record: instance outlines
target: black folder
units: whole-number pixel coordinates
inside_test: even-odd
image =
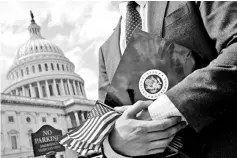
[[[134,104],[137,100],[149,100],[141,92],[139,88],[139,82],[143,74],[150,70],[157,70],[163,72],[168,79],[168,89],[169,89],[178,83],[193,71],[196,67],[196,61],[194,56],[191,50],[182,46],[153,34],[152,34],[136,29],[133,34],[127,46],[119,64],[113,78],[110,87],[109,85],[107,96],[106,95],[105,103],[112,107],[126,105],[130,105]],[[154,98],[150,100],[154,100]]]

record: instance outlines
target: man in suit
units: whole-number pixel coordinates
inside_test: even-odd
[[[150,33],[154,33],[188,48],[211,64],[195,71],[178,84],[159,97],[154,102],[149,105],[145,102],[136,103],[135,107],[124,112],[121,118],[117,121],[115,126],[109,137],[109,141],[103,143],[106,157],[132,156],[136,156],[136,151],[141,153],[137,155],[146,155],[151,148],[160,153],[158,149],[164,147],[164,144],[151,144],[145,136],[147,132],[141,132],[131,139],[127,136],[134,136],[128,133],[133,131],[133,127],[122,123],[136,119],[130,115],[137,112],[143,107],[147,107],[152,120],[160,120],[179,115],[199,134],[204,142],[202,150],[202,157],[213,158],[233,158],[237,156],[237,128],[234,117],[236,112],[235,108],[235,104],[237,97],[237,12],[237,2],[180,2],[146,2],[139,5],[139,11],[142,21],[142,29]],[[123,15],[113,33],[105,43],[101,46],[99,54],[99,97],[102,102],[105,98],[107,89],[110,84],[122,54],[126,46],[125,42],[123,20]],[[159,140],[160,135],[158,131],[152,138]],[[147,126],[139,126],[143,131],[147,131]],[[177,126],[173,131],[177,132],[179,130]],[[139,138],[144,138],[145,141],[138,141]],[[143,120],[136,120],[138,123]]]

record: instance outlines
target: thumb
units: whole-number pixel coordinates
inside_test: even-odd
[[[130,107],[131,107],[131,105],[129,106],[130,105],[127,105],[119,107],[114,107],[114,110],[118,112],[121,112],[122,113]]]
[[[144,109],[147,109],[148,107],[153,101],[137,101],[136,103],[129,108],[126,112],[127,112],[127,116],[131,118],[135,118],[138,113]]]

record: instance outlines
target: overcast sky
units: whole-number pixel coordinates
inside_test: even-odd
[[[75,64],[76,70],[75,70],[85,81],[85,87],[88,99],[97,99],[98,63],[98,48],[111,34],[117,24],[119,17],[118,5],[117,2],[109,2],[99,1],[95,2],[79,1],[44,1],[24,2],[10,1],[8,2],[0,2],[0,29],[1,33],[0,38],[0,64],[1,86],[1,92],[5,89],[8,83],[6,77],[6,73],[11,65],[16,55],[16,52],[20,46],[26,42],[29,38],[29,33],[27,28],[30,24],[30,10],[32,10],[37,24],[41,26],[41,35],[45,38],[51,41],[62,49],[67,57]]]

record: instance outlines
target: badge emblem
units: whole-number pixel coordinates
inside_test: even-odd
[[[168,88],[168,79],[166,75],[161,71],[159,70],[153,69],[145,72],[141,77],[139,81],[139,89],[142,95],[148,99],[157,99],[157,97],[166,92]]]

